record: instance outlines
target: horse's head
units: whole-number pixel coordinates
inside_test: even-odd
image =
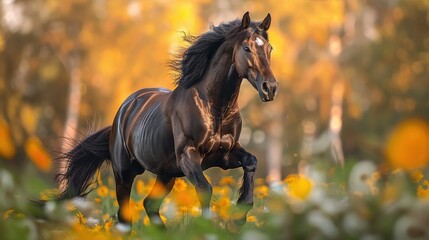
[[[260,24],[254,27],[251,26],[251,20],[247,11],[242,18],[241,27],[242,31],[247,32],[245,39],[236,45],[234,52],[234,59],[237,72],[242,77],[247,79],[258,92],[261,99],[264,102],[273,100],[279,90],[278,83],[275,78],[270,67],[270,58],[272,47],[268,40],[266,32],[269,29],[271,21],[271,17],[269,13]]]

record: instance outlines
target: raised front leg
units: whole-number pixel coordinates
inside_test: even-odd
[[[202,158],[200,153],[194,147],[186,146],[182,153],[178,154],[179,165],[184,174],[190,181],[194,185],[196,189],[199,200],[201,204],[203,217],[207,218],[211,218],[210,207],[210,202],[212,195],[212,188],[211,186],[205,177],[202,170],[201,165]]]
[[[239,213],[234,214],[235,218],[228,220],[228,228],[233,231],[237,231],[239,228],[245,224],[247,214],[253,206],[254,177],[256,169],[257,164],[257,160],[255,156],[243,149],[239,143],[230,152],[224,166],[221,167],[225,169],[235,168],[241,165],[244,171],[243,178],[243,182],[241,187],[239,191],[240,193],[237,203],[239,208]]]

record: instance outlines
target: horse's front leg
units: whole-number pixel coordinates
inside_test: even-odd
[[[228,229],[232,231],[236,231],[246,223],[246,218],[247,214],[253,206],[254,177],[256,169],[257,164],[257,160],[255,156],[247,151],[238,143],[237,143],[230,152],[225,160],[224,164],[226,164],[221,168],[228,169],[235,168],[241,166],[244,172],[242,185],[239,191],[240,194],[238,199],[237,204],[239,208],[239,213],[233,214],[234,218],[230,219],[227,224]]]
[[[201,154],[197,151],[195,147],[190,146],[186,146],[181,154],[178,154],[179,162],[180,167],[184,174],[190,181],[194,185],[196,189],[199,200],[201,204],[203,217],[207,218],[211,218],[210,207],[210,202],[212,195],[212,188],[203,173],[201,166],[202,158]]]

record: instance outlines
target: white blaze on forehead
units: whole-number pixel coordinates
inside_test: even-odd
[[[263,46],[264,44],[263,40],[258,37],[256,37],[255,42],[258,46]]]

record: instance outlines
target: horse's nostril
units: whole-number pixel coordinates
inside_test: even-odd
[[[262,84],[262,88],[263,92],[268,94],[269,92],[269,90],[267,82],[263,82]]]
[[[276,95],[278,90],[277,87],[277,85],[274,85],[273,87],[273,91],[272,91],[274,95]]]

